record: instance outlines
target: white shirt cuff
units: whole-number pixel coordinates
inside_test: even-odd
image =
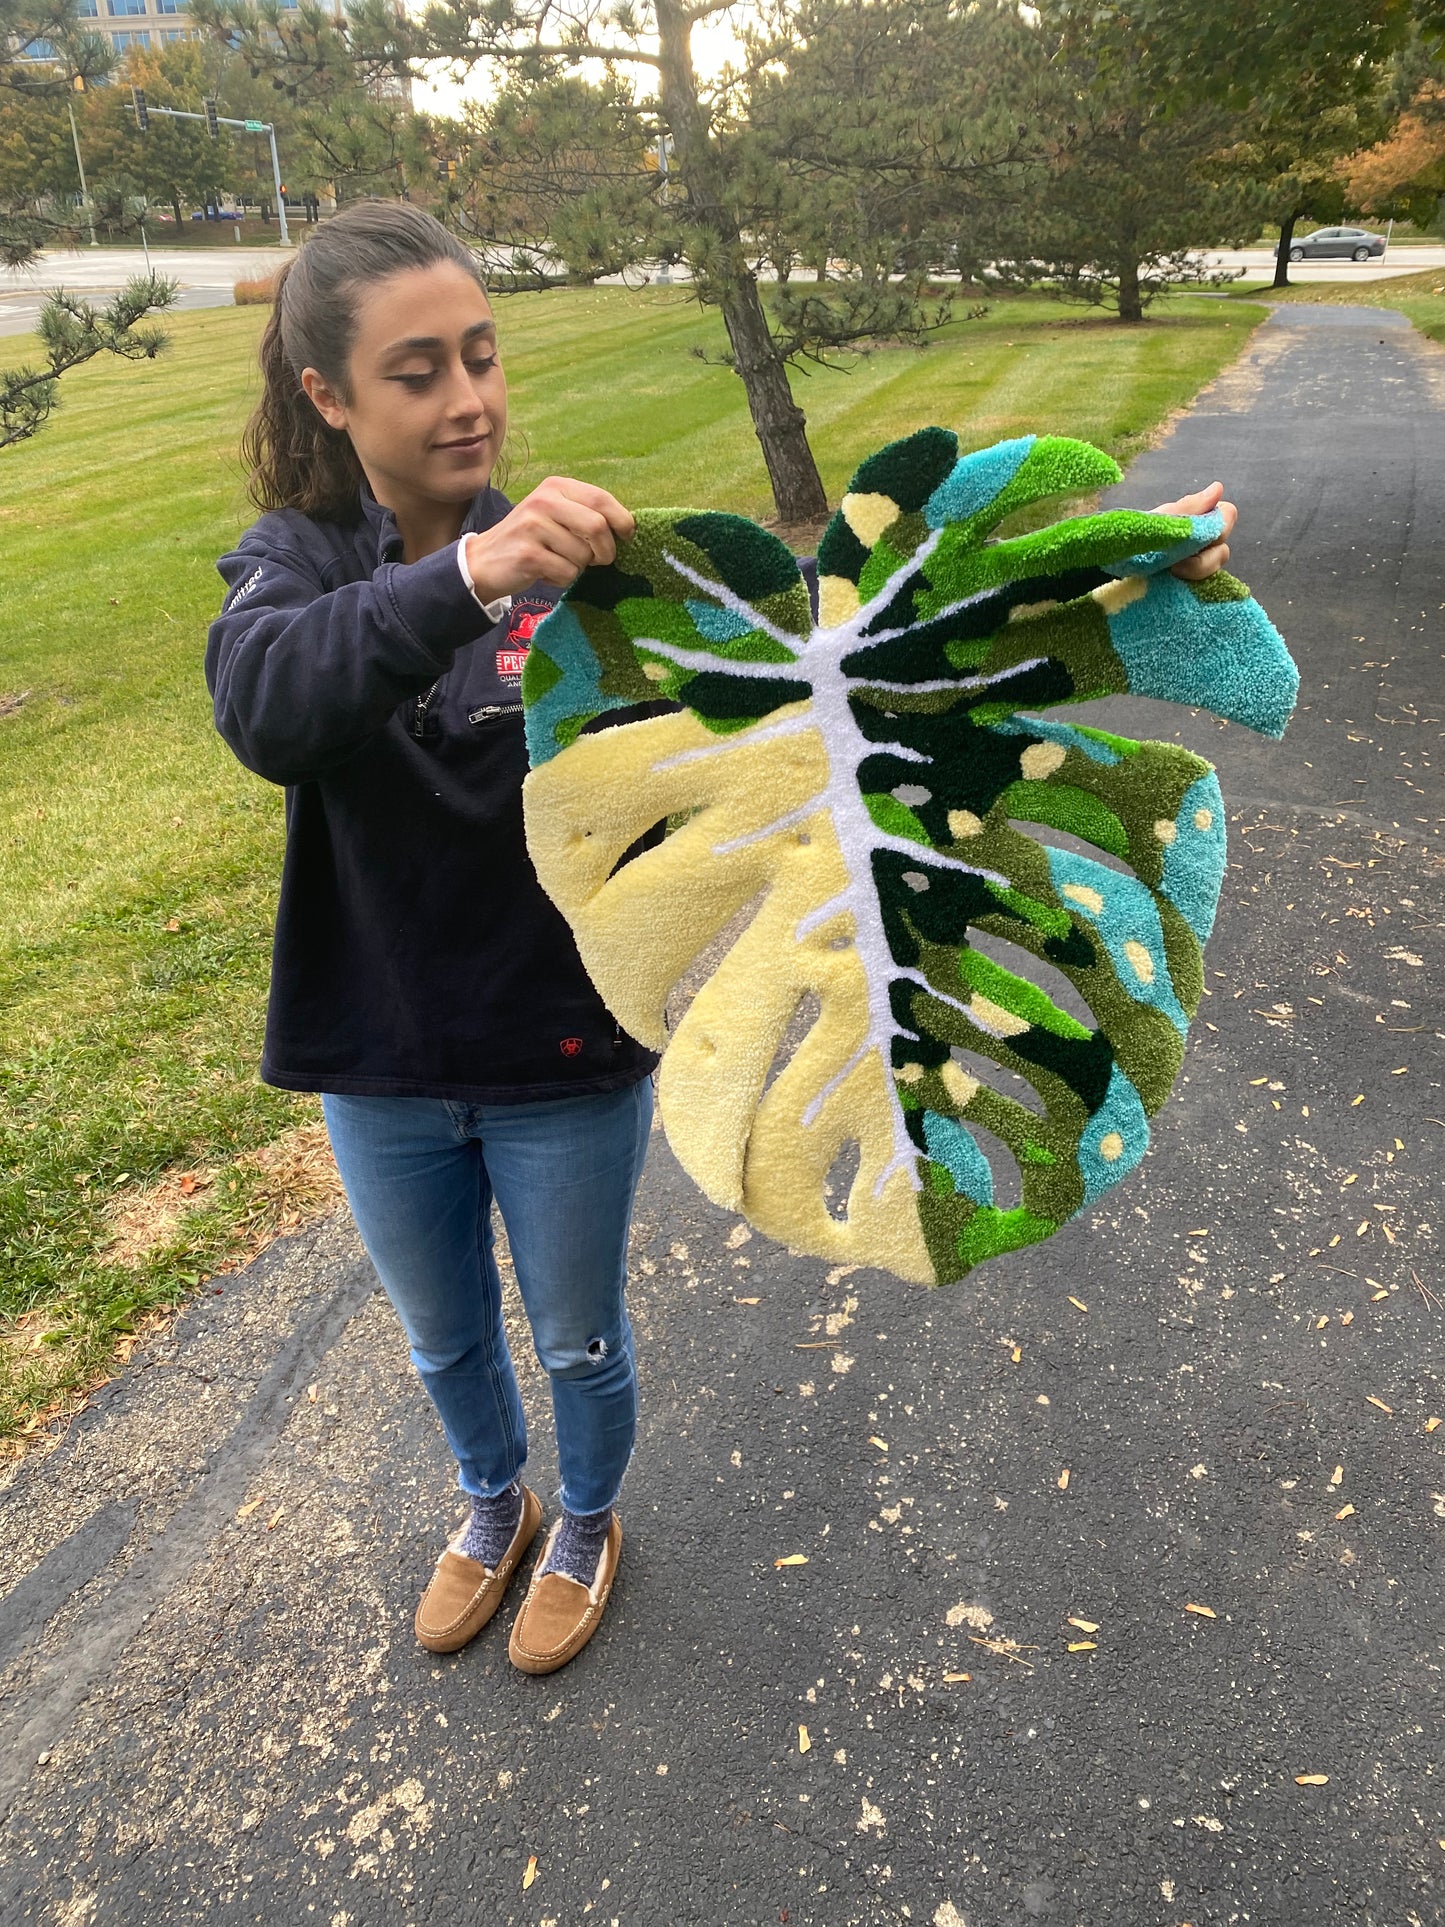
[[[464,535],[458,542],[455,551],[460,573],[470,595],[492,624],[498,623],[512,606],[512,596],[505,595],[485,604],[477,595],[466,561],[466,539]]]

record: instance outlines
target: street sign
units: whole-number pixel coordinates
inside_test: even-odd
[[[249,120],[244,121],[244,130],[249,133],[260,133],[265,131],[266,123],[260,120]]]

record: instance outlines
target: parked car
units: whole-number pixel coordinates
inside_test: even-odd
[[[1375,233],[1353,227],[1331,227],[1318,230],[1307,236],[1297,238],[1290,246],[1288,259],[1296,262],[1309,259],[1344,258],[1360,262],[1384,256],[1386,249],[1386,238]]]

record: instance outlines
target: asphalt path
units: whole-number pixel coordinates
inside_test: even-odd
[[[439,1662],[412,1644],[410,1611],[456,1507],[445,1450],[345,1217],[309,1230],[200,1296],[67,1431],[10,1477],[0,1527],[0,1919],[164,1927],[184,1919],[359,1927],[431,1922],[986,1927],[1423,1927],[1442,1918],[1439,1551],[1445,1518],[1439,1243],[1445,800],[1439,778],[1445,361],[1387,313],[1289,307],[1135,469],[1120,495],[1145,505],[1221,475],[1245,512],[1235,560],[1288,635],[1305,674],[1300,711],[1283,745],[1141,700],[1102,709],[1116,727],[1183,738],[1218,761],[1232,820],[1231,868],[1183,1083],[1157,1124],[1152,1155],[1103,1210],[939,1293],[790,1257],[701,1200],[656,1138],[641,1197],[632,1292],[644,1390],[642,1433],[623,1497],[624,1564],[601,1632],[570,1667],[546,1680],[516,1675],[504,1654],[513,1601],[469,1650]],[[556,1476],[542,1381],[511,1302],[540,1491],[552,1510]]]

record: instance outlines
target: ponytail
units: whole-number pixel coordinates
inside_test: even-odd
[[[349,389],[349,362],[356,329],[357,299],[362,289],[393,273],[451,261],[483,286],[475,256],[431,215],[407,203],[365,201],[354,204],[315,230],[302,252],[286,263],[278,276],[275,302],[259,347],[264,392],[241,438],[251,498],[263,511],[290,507],[316,520],[349,523],[360,517],[363,471],[347,433],[329,426],[306,394],[300,379],[303,369],[313,366],[344,399]]]

